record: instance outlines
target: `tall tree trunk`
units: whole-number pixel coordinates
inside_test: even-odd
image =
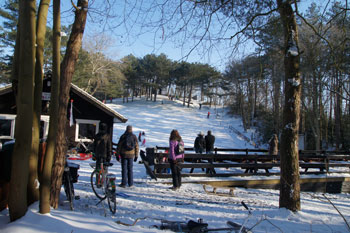
[[[184,86],[183,97],[183,106],[185,106],[186,100],[185,102],[186,94],[186,85]]]
[[[29,157],[31,149],[32,137],[33,109],[34,76],[35,64],[36,23],[36,1],[20,1],[19,7],[20,37],[19,68],[18,84],[17,109],[15,136],[16,140],[12,157],[12,163],[10,189],[9,206],[10,220],[13,221],[25,215],[27,208],[27,191],[29,164]]]
[[[275,65],[273,68],[272,78],[273,82],[273,93],[274,105],[273,109],[274,121],[274,130],[277,135],[279,135],[280,129],[280,95],[281,83],[281,79],[275,75]]]
[[[332,121],[333,121],[333,104],[334,100],[333,102],[334,94],[331,92],[329,92],[330,99],[329,110],[329,116],[328,120],[329,124],[329,128],[330,132],[329,131],[328,135],[329,133],[332,140],[331,141],[332,145],[334,143],[334,139],[332,138],[334,138],[333,125],[334,125]],[[334,77],[331,77],[331,89],[335,88],[334,87]]]
[[[337,150],[341,149],[341,126],[342,116],[341,118],[342,112],[342,100],[341,96],[342,90],[341,83],[339,79],[341,78],[337,71],[336,89],[335,116],[335,132],[336,144],[336,148]]]
[[[45,214],[50,212],[50,195],[51,179],[52,167],[55,149],[56,134],[58,127],[58,104],[60,81],[60,34],[61,30],[60,17],[60,0],[54,0],[53,3],[53,67],[52,71],[50,109],[50,117],[49,130],[45,155],[44,160],[44,164],[41,178],[40,193],[40,198],[39,209],[40,213]]]
[[[200,98],[201,104],[204,100],[204,86],[202,83],[201,88],[201,100]]]
[[[191,101],[192,97],[192,92],[193,86],[191,83],[190,87],[188,100],[188,104],[187,106],[189,109]]]
[[[154,88],[154,102],[156,102],[157,97],[157,93],[158,93],[156,88]]]
[[[254,102],[253,106],[252,115],[253,119],[255,119],[257,115],[256,112],[257,106],[258,90],[258,84],[257,79],[254,79]],[[262,79],[261,75],[260,74],[260,79]]]
[[[67,109],[71,84],[71,82],[79,52],[82,43],[82,39],[85,27],[88,5],[88,1],[84,0],[78,0],[77,8],[75,10],[75,18],[70,36],[67,44],[66,53],[62,62],[60,76],[61,74],[60,93],[59,98],[58,121],[59,122],[56,141],[54,162],[53,166],[51,184],[51,192],[50,203],[53,208],[57,208],[58,206],[59,197],[62,181],[62,176],[64,168],[66,149],[67,151],[65,133],[67,118]]]
[[[281,148],[280,152],[281,156],[281,163],[280,167],[281,171],[280,186],[280,192],[279,207],[282,208],[284,207],[290,210],[295,211],[300,210],[300,198],[299,165],[298,142],[298,135],[300,116],[300,101],[301,87],[299,66],[300,62],[298,42],[298,33],[296,21],[292,6],[291,5],[293,1],[289,0],[277,0],[277,2],[284,30],[284,40],[285,54],[284,58],[285,78],[285,101],[283,115],[283,127],[281,141]]]
[[[134,98],[135,94],[134,96],[135,92],[135,87],[133,87],[132,92],[132,103],[134,100]]]
[[[36,53],[35,74],[34,97],[34,106],[33,123],[32,140],[32,144],[31,153],[29,159],[29,167],[28,190],[28,206],[39,199],[39,193],[38,170],[38,160],[40,137],[40,121],[42,102],[42,95],[43,75],[43,62],[44,58],[43,54],[46,29],[47,17],[50,0],[41,0],[40,2],[37,19],[36,34]]]
[[[317,150],[320,150],[320,119],[321,115],[320,117],[318,98],[318,90],[317,79],[315,71],[314,70],[312,76],[313,74],[312,81],[313,82],[312,89],[312,93],[313,119],[313,126],[315,129],[314,137],[315,143],[314,147],[316,151]]]

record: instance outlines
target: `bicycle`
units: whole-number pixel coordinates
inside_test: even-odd
[[[114,214],[115,214],[116,210],[116,188],[115,181],[116,177],[113,173],[108,173],[108,167],[114,166],[113,165],[113,163],[107,162],[103,162],[105,163],[101,163],[100,169],[97,169],[95,163],[90,163],[90,165],[94,170],[91,174],[91,184],[93,191],[95,194],[100,200],[101,201],[96,204],[98,204],[104,200],[107,199],[110,211]]]
[[[78,170],[80,166],[77,164],[66,161],[62,178],[62,183],[64,187],[64,190],[66,194],[67,200],[69,201],[71,210],[74,210],[74,207],[73,200],[76,199],[74,192],[74,188],[73,183],[76,183],[78,179]]]

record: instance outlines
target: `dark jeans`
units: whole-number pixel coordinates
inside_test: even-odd
[[[179,161],[178,163],[176,163],[172,160],[169,160],[172,176],[173,182],[173,187],[180,187],[181,185],[181,168],[177,165],[179,165]]]
[[[133,159],[131,158],[123,158],[121,159],[122,173],[122,180],[121,185],[124,185],[124,187],[127,183],[130,186],[134,185],[133,184]]]

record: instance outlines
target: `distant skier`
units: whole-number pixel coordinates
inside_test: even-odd
[[[138,137],[138,141],[141,142],[141,136],[142,134],[140,130]]]
[[[199,103],[199,109],[200,111],[202,107],[202,103]]]
[[[207,117],[209,120],[210,116],[210,111],[208,111]]]

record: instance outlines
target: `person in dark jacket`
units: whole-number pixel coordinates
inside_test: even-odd
[[[196,138],[194,144],[194,148],[196,153],[202,154],[205,150],[206,146],[205,144],[204,133],[202,132],[200,132]],[[192,162],[199,163],[201,162],[201,159],[197,159]],[[194,170],[194,168],[191,168],[190,172],[191,174]],[[203,167],[202,170],[204,171]]]
[[[205,137],[206,153],[208,154],[212,154],[214,150],[215,137],[210,130],[207,133],[207,135]]]
[[[133,159],[135,163],[138,159],[139,147],[137,136],[133,134],[132,127],[131,125],[128,125],[125,132],[120,138],[118,143],[117,152],[117,156],[121,156],[122,177],[122,181],[120,185],[118,186],[125,188],[127,183],[131,188],[133,185]]]
[[[171,132],[169,140],[169,154],[168,160],[170,164],[171,172],[172,173],[173,185],[171,188],[174,191],[180,188],[181,184],[181,169],[178,165],[183,162],[184,158],[184,154],[176,154],[175,151],[176,148],[179,143],[183,143],[180,135],[178,131],[174,129]]]
[[[194,147],[196,153],[198,153],[202,154],[205,150],[206,146],[206,142],[205,141],[203,132],[200,132],[196,138],[195,140]]]
[[[205,135],[206,149],[206,154],[212,154],[214,153],[214,149],[215,137],[210,130],[207,133],[206,137]],[[206,170],[206,174],[207,173],[215,174],[216,173],[214,168],[207,168]],[[212,164],[213,162],[213,160],[212,159],[208,159],[208,162]]]
[[[107,128],[107,124],[103,123],[101,123],[99,127],[99,132],[95,135],[93,145],[94,156],[96,160],[96,168],[99,168],[101,165],[101,163],[108,162],[110,162],[112,153],[112,147],[111,136],[108,132]]]

